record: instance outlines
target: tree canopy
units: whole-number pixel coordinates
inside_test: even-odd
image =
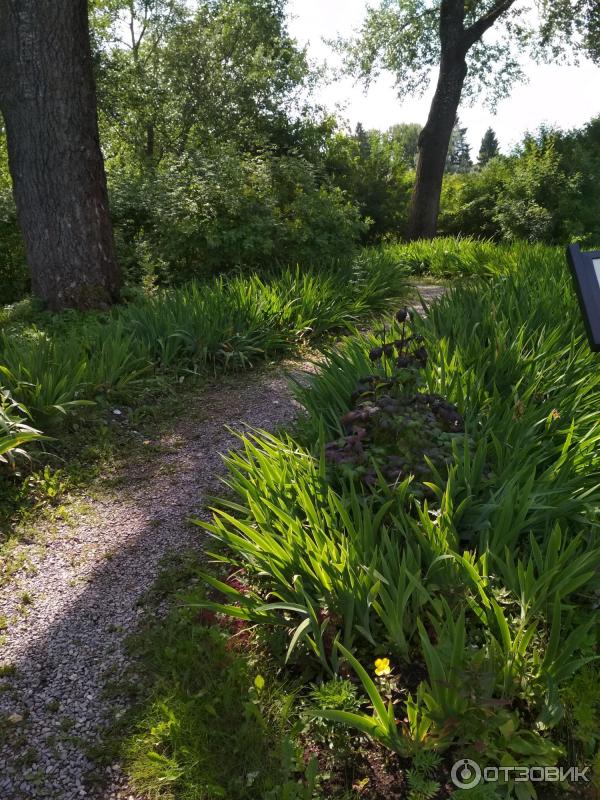
[[[367,84],[383,70],[392,73],[399,96],[422,93],[430,85],[433,68],[439,68],[436,88],[427,123],[420,136],[417,174],[411,207],[410,233],[412,238],[435,236],[443,175],[455,120],[461,100],[477,97],[478,102],[485,100],[493,105],[509,94],[514,83],[525,78],[523,59],[525,53],[539,59],[576,57],[577,47],[585,48],[592,57],[597,57],[598,8],[594,0],[561,0],[556,4],[534,0],[381,0],[368,9],[361,28],[353,38],[337,41],[338,49],[344,54],[346,70]],[[485,36],[493,28],[497,29],[497,35]]]
[[[426,90],[432,79],[432,70],[439,66],[442,53],[441,24],[444,18],[458,12],[463,24],[462,43],[465,50],[468,70],[463,92],[463,98],[485,99],[493,104],[510,94],[513,82],[527,78],[522,56],[525,52],[537,59],[569,56],[574,61],[578,55],[578,45],[584,46],[589,57],[598,59],[600,55],[600,10],[595,0],[560,0],[554,3],[543,0],[405,0],[379,0],[378,4],[368,8],[362,25],[355,36],[348,39],[339,38],[335,45],[345,58],[345,67],[348,72],[368,84],[383,71],[392,72],[399,95],[419,94]],[[498,22],[502,25],[502,34],[481,38]]]

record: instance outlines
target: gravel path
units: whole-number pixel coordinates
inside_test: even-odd
[[[111,498],[93,502],[93,510],[73,526],[64,525],[47,539],[44,545],[23,545],[34,572],[21,573],[8,589],[0,590],[0,614],[9,619],[0,656],[0,800],[42,798],[66,800],[94,796],[85,789],[84,776],[94,766],[85,755],[85,747],[99,740],[104,726],[124,712],[119,702],[102,696],[104,680],[119,678],[126,664],[122,641],[134,629],[141,609],[135,604],[160,573],[160,560],[170,553],[200,547],[200,530],[186,523],[189,513],[199,514],[203,496],[215,491],[222,468],[219,454],[232,446],[234,439],[224,426],[240,429],[246,424],[270,430],[291,420],[296,410],[282,371],[250,375],[200,392],[189,414],[161,442],[156,456],[133,466]],[[103,800],[139,797],[128,790],[116,766],[110,788],[99,792]]]
[[[201,515],[202,497],[215,492],[222,469],[220,454],[233,446],[234,438],[225,428],[241,429],[245,424],[271,430],[292,420],[296,412],[283,370],[245,375],[235,382],[228,380],[198,393],[185,419],[179,419],[154,450],[155,455],[130,464],[113,496],[91,502],[91,509],[73,525],[65,524],[49,532],[32,531],[31,543],[19,546],[29,566],[7,587],[0,589],[0,625],[5,618],[8,627],[0,635],[0,800],[68,800],[96,796],[106,800],[145,800],[129,790],[117,764],[110,768],[108,787],[95,793],[85,788],[85,776],[95,767],[86,754],[87,747],[100,741],[104,728],[124,713],[123,701],[107,698],[102,690],[108,681],[118,679],[129,665],[122,645],[143,612],[137,603],[159,575],[161,561],[169,554],[202,547],[199,529],[186,523],[190,514]],[[421,284],[416,287],[428,304],[438,298],[445,288]]]
[[[424,303],[428,306],[442,297],[448,289],[448,287],[437,284],[414,284],[413,288],[415,292],[412,303],[419,314],[424,310],[418,296],[419,294]]]

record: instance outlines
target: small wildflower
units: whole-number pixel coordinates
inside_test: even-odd
[[[557,409],[553,409],[550,416],[551,416],[551,419],[555,421],[561,418],[561,415]]]
[[[380,677],[389,675],[391,673],[391,669],[390,660],[387,658],[379,658],[375,660],[375,674]]]

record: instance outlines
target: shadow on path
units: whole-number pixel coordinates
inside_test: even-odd
[[[243,376],[199,393],[187,419],[180,419],[163,441],[163,451],[126,471],[114,497],[94,502],[92,509],[75,527],[63,526],[56,536],[48,540],[42,553],[29,553],[36,570],[34,574],[21,574],[10,590],[0,594],[0,613],[13,618],[0,649],[0,664],[4,665],[0,683],[0,800],[65,799],[88,797],[83,778],[93,766],[84,753],[87,745],[99,741],[104,726],[123,713],[123,707],[102,695],[105,681],[119,678],[127,664],[122,641],[134,629],[141,611],[137,601],[152,585],[160,571],[160,562],[166,555],[202,547],[200,530],[186,521],[190,514],[201,514],[203,497],[218,490],[218,477],[224,473],[220,454],[233,447],[235,439],[223,426],[241,429],[246,425],[272,430],[295,417],[296,409],[281,371]],[[117,769],[112,787],[99,795],[104,798],[138,798],[119,783]],[[33,602],[27,614],[16,612],[23,591],[31,595]]]

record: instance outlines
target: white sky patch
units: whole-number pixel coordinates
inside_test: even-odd
[[[535,130],[544,123],[567,129],[581,126],[600,113],[600,68],[587,61],[578,66],[538,65],[531,62],[527,68],[529,84],[515,86],[509,98],[499,104],[495,115],[483,105],[464,105],[459,112],[462,125],[468,128],[468,139],[475,157],[485,130],[491,126],[496,132],[503,152],[507,152],[520,141],[525,132]],[[316,99],[331,109],[342,106],[342,114],[353,128],[359,120],[367,128],[385,129],[399,122],[425,122],[434,88],[433,83],[425,97],[399,100],[390,75],[382,75],[365,93],[362,85],[355,85],[352,79],[344,78],[320,90]],[[318,61],[326,61],[334,70],[339,64],[339,59],[323,41],[339,35],[348,36],[362,23],[367,3],[363,0],[289,0],[290,32],[301,45],[308,45],[309,56]]]

